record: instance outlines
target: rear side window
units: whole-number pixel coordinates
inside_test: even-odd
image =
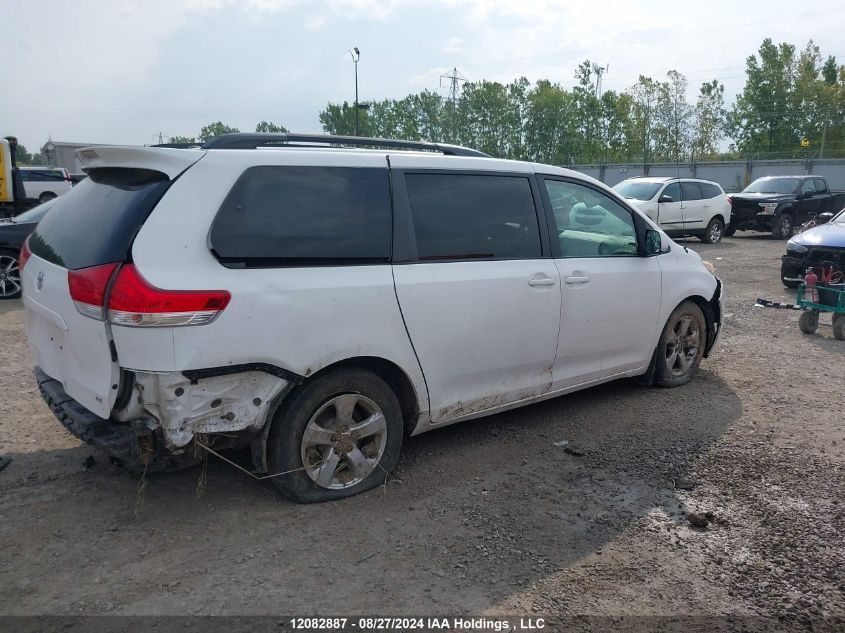
[[[716,185],[709,183],[698,183],[702,193],[703,199],[711,199],[717,197],[723,193],[721,189]]]
[[[64,180],[64,173],[58,170],[40,170],[22,169],[20,172],[24,181],[37,182],[55,182]]]
[[[440,261],[478,259],[528,259],[541,257],[541,246],[537,216],[529,179],[523,177],[451,174],[412,174],[405,175],[419,261]]]
[[[688,200],[690,201],[703,199],[698,183],[692,182],[682,182],[681,184],[683,200]]]
[[[171,183],[166,175],[152,170],[117,168],[99,168],[90,171],[87,178],[68,193],[56,199],[49,213],[39,223],[30,240],[30,247],[33,253],[52,263],[74,270],[124,260],[128,257],[131,244],[138,231]]]
[[[228,194],[215,219],[210,234],[210,242],[215,255],[224,263],[235,263],[249,266],[386,262],[390,259],[391,209],[388,172],[386,168],[299,167],[284,166],[255,166],[245,171]]]

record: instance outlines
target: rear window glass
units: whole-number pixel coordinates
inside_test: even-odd
[[[704,199],[709,199],[714,198],[722,194],[722,190],[717,186],[713,184],[707,183],[698,183],[702,193]]]
[[[289,166],[255,166],[245,171],[228,194],[215,219],[210,234],[211,248],[223,263],[235,263],[249,266],[386,262],[390,258],[391,210],[388,168],[295,167]]]
[[[542,256],[537,216],[529,180],[523,177],[450,174],[407,174],[405,179],[417,243],[419,261],[439,261],[477,259],[528,259]]]
[[[44,170],[22,169],[20,171],[23,180],[33,182],[49,182],[64,181],[64,173],[57,170]]]
[[[165,174],[150,170],[119,168],[99,168],[89,172],[88,177],[68,193],[56,199],[50,211],[38,225],[30,240],[30,248],[34,254],[57,265],[74,270],[127,259],[133,239],[151,211],[167,189],[170,183]]]

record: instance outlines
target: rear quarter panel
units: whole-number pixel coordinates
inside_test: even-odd
[[[134,243],[132,253],[137,268],[151,284],[168,289],[226,289],[232,294],[231,302],[218,319],[208,325],[154,330],[114,326],[113,331],[121,366],[145,371],[178,371],[256,362],[270,363],[306,377],[340,360],[371,355],[393,362],[405,371],[416,390],[421,410],[427,412],[427,394],[422,375],[403,322],[396,297],[391,265],[382,265],[249,269],[233,269],[222,266],[209,251],[208,236],[212,221],[232,185],[246,168],[255,165],[306,165],[387,167],[383,153],[329,152],[286,149],[260,152],[212,150],[174,183],[143,226]]]

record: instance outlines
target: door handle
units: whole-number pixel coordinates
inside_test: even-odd
[[[565,278],[565,282],[570,285],[575,284],[580,284],[587,283],[591,280],[589,276],[569,276]]]
[[[537,278],[532,278],[528,280],[528,284],[533,287],[538,286],[549,286],[557,284],[557,280],[553,278],[545,277],[539,277]]]

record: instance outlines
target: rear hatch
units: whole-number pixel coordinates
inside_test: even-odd
[[[112,280],[120,263],[130,261],[132,243],[138,231],[175,178],[202,156],[203,152],[141,148],[111,148],[81,151],[80,156],[90,165],[85,169],[89,177],[57,201],[27,241],[30,254],[23,267],[22,278],[29,344],[36,364],[51,377],[61,382],[67,394],[100,417],[108,418],[120,390],[120,367],[109,324],[104,320],[102,307],[107,284]]]

